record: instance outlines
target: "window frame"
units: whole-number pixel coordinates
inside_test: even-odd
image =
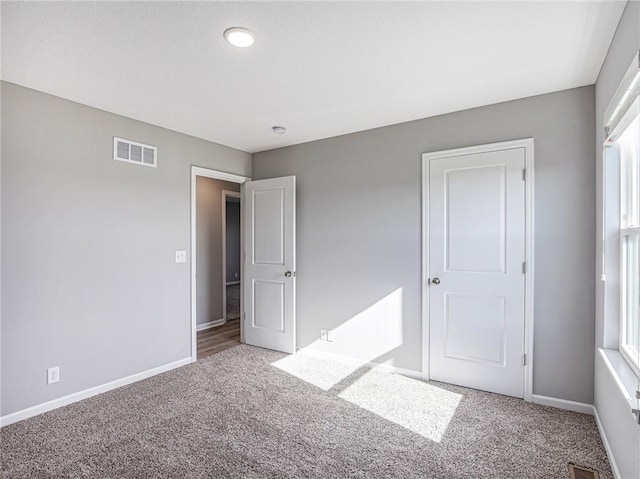
[[[636,300],[640,287],[640,274],[636,272],[635,285],[629,285],[630,277],[629,267],[630,261],[628,257],[630,240],[636,242],[635,251],[636,269],[640,252],[640,145],[636,152],[634,168],[629,171],[629,165],[624,163],[618,142],[619,137],[614,141],[615,152],[618,158],[620,172],[619,219],[618,225],[620,244],[619,254],[620,258],[620,318],[618,344],[618,350],[637,376],[640,376],[640,349],[637,350],[628,344],[627,335],[630,287],[636,289]],[[631,119],[624,129],[623,134],[631,127],[640,128],[640,112],[637,108],[631,111]],[[640,331],[640,304],[636,304],[635,318],[637,331]],[[635,100],[636,103],[640,102],[640,97]]]
[[[634,345],[628,345],[627,336],[628,299],[630,288],[635,288],[634,295],[640,288],[640,270],[630,277],[628,268],[629,241],[638,241],[635,251],[635,263],[640,256],[640,158],[633,156],[630,164],[634,165],[630,175],[628,157],[621,151],[619,140],[637,120],[637,127],[640,131],[640,68],[640,51],[637,51],[633,59],[604,115],[605,139],[603,146],[603,181],[602,280],[605,284],[605,304],[607,296],[617,297],[617,311],[605,305],[604,346],[614,347],[640,381],[640,344],[636,352]],[[637,330],[640,336],[640,299],[632,312],[638,321]],[[616,271],[617,280],[610,282],[607,276],[607,264]],[[613,240],[617,236],[616,247],[612,250],[607,247],[607,237]],[[608,181],[608,171],[617,176],[617,180]],[[610,217],[608,211],[613,208],[618,213]],[[640,145],[634,154],[640,156]],[[635,285],[629,285],[630,278],[634,281]]]
[[[621,229],[620,238],[621,242],[620,251],[621,269],[620,292],[620,310],[621,312],[620,317],[618,349],[620,353],[634,371],[636,375],[640,377],[640,351],[627,344],[627,319],[628,309],[627,298],[629,289],[628,284],[628,276],[626,255],[628,252],[627,243],[633,236],[640,244],[640,227],[626,229]],[[636,320],[639,324],[635,327],[640,329],[640,319],[636,312]],[[639,254],[636,253],[636,259]]]

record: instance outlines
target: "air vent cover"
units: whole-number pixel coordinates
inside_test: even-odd
[[[584,467],[576,465],[570,462],[568,466],[569,467],[570,477],[572,479],[599,479],[599,475],[597,471]]]
[[[153,167],[157,167],[157,148],[153,146],[140,143],[129,140],[114,137],[113,150],[113,160],[123,161],[140,165]]]

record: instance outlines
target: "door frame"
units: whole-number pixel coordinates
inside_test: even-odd
[[[196,294],[197,290],[197,283],[196,266],[197,262],[196,243],[196,179],[198,176],[242,184],[251,180],[251,178],[208,168],[191,165],[191,180],[190,184],[191,192],[191,206],[190,210],[191,236],[191,317],[190,325],[191,343],[191,362],[197,362],[197,313],[197,298]],[[242,215],[241,217],[241,239],[242,237]],[[243,210],[241,197],[241,215]],[[243,305],[241,300],[241,318]],[[243,279],[241,274],[241,283]],[[242,329],[242,320],[240,323]]]
[[[222,199],[221,203],[222,207],[222,214],[221,218],[222,224],[222,274],[223,304],[223,319],[226,324],[227,318],[227,313],[226,290],[227,282],[226,271],[227,267],[226,218],[226,205],[228,197],[239,198],[241,202],[241,192],[226,190],[222,190]],[[240,278],[238,282],[242,289],[242,263],[241,265]],[[241,243],[240,250],[242,253],[243,247]],[[242,223],[242,217],[240,217],[240,223]],[[242,228],[242,224],[240,224],[240,228]]]
[[[525,138],[516,140],[431,152],[422,154],[422,229],[421,236],[422,258],[421,284],[422,312],[422,378],[426,381],[430,379],[430,360],[429,331],[430,327],[428,286],[427,282],[429,277],[429,189],[430,173],[429,164],[430,160],[518,148],[523,148],[525,152],[525,170],[523,178],[525,182],[525,259],[526,263],[525,276],[525,311],[524,352],[527,361],[524,367],[524,400],[531,403],[533,399],[533,359],[534,315],[534,138]]]

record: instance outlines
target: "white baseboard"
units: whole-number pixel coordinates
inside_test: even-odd
[[[594,416],[600,436],[604,445],[607,456],[615,479],[623,479],[617,465],[610,445],[601,422],[597,409],[593,405],[544,396],[537,395],[533,395],[533,401],[534,403],[587,414]]]
[[[240,281],[235,281],[231,282],[226,282],[226,286],[239,285],[240,283]]]
[[[604,445],[607,456],[615,479],[623,479],[618,467],[610,444],[608,440],[603,427],[597,410],[594,405],[593,409],[596,422],[600,436]]]
[[[397,367],[392,365],[372,362],[368,362],[354,358],[338,354],[317,349],[312,349],[313,352],[323,355],[354,366],[367,368],[388,373],[397,374],[405,376],[414,379],[422,380],[422,373],[419,371]]]
[[[62,407],[96,395],[121,387],[156,375],[191,363],[193,358],[189,357],[122,378],[74,393],[34,406],[0,417],[0,427],[1,427]]]
[[[538,404],[581,413],[592,415],[594,415],[594,406],[590,404],[571,401],[557,398],[533,394],[532,397],[532,403]]]
[[[391,373],[400,375],[414,379],[422,381],[423,380],[422,373],[419,371],[397,367],[392,365],[373,363],[367,363],[366,367],[373,368],[383,371]]]
[[[210,321],[205,323],[197,324],[196,327],[196,331],[200,331],[215,327],[220,326],[226,323],[226,320],[223,318],[218,320]]]

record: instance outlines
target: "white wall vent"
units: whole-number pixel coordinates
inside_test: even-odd
[[[116,137],[114,137],[113,150],[113,159],[146,166],[155,167],[157,166],[157,147],[152,146]]]

